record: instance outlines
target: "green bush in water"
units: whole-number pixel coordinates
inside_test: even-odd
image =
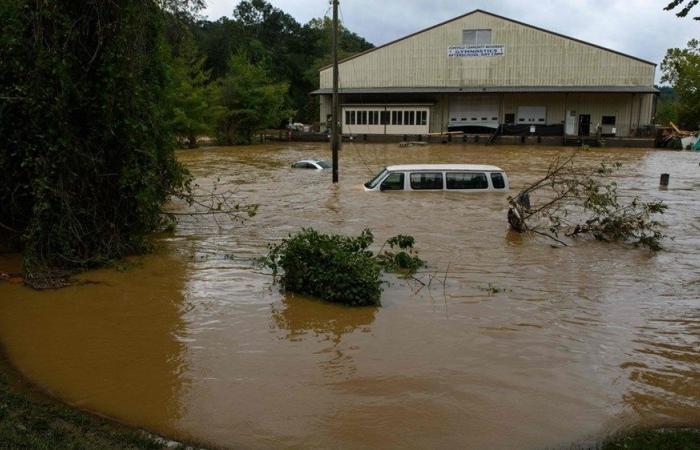
[[[265,265],[272,269],[274,276],[281,275],[280,280],[286,290],[319,298],[328,301],[353,306],[379,305],[382,289],[381,270],[392,271],[398,268],[409,271],[425,264],[413,254],[412,246],[415,240],[409,236],[398,236],[387,241],[392,249],[400,243],[405,245],[398,255],[382,253],[379,257],[368,249],[374,240],[372,232],[366,228],[358,237],[322,234],[313,229],[302,229],[299,233],[292,235],[277,245],[270,246],[270,251],[265,261]]]

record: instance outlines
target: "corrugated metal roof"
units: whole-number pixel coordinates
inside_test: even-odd
[[[427,94],[450,93],[657,93],[658,90],[649,86],[539,86],[531,87],[506,86],[502,87],[396,87],[346,88],[339,89],[339,94]],[[323,95],[332,94],[332,88],[323,88],[311,92],[311,95]]]
[[[388,46],[433,29],[476,13],[481,13],[534,29],[577,42],[639,61],[650,65],[657,66],[657,64],[637,57],[614,50],[598,45],[572,37],[512,19],[483,10],[479,9],[475,10],[424,29],[379,46],[373,48],[350,56],[339,61],[340,64]],[[332,64],[320,68],[319,71],[322,71],[332,67]]]

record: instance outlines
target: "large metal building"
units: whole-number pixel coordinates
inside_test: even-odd
[[[560,136],[607,136],[632,137],[642,135],[651,124],[655,102],[655,63],[480,10],[469,13],[343,60],[339,65],[339,78],[342,128],[344,134],[363,135],[415,135],[451,131],[482,133],[529,134]],[[311,93],[320,96],[320,120],[327,124],[331,115],[332,66],[320,70],[320,89]]]

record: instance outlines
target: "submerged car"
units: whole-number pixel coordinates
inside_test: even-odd
[[[499,167],[488,165],[458,164],[422,164],[420,165],[398,165],[388,166],[383,169],[371,180],[364,185],[366,191],[441,191],[480,192],[487,191],[504,192],[509,189],[508,179],[504,171]]]
[[[314,160],[310,159],[308,160],[304,160],[298,161],[292,164],[292,168],[311,169],[319,170],[328,169],[332,168],[331,164],[327,161],[323,160]]]

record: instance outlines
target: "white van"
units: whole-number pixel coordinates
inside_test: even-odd
[[[503,170],[496,166],[463,164],[422,164],[420,165],[397,165],[385,167],[370,181],[364,185],[366,191],[445,191],[468,192],[482,192],[486,191],[501,192],[508,191],[509,187],[507,176]]]

